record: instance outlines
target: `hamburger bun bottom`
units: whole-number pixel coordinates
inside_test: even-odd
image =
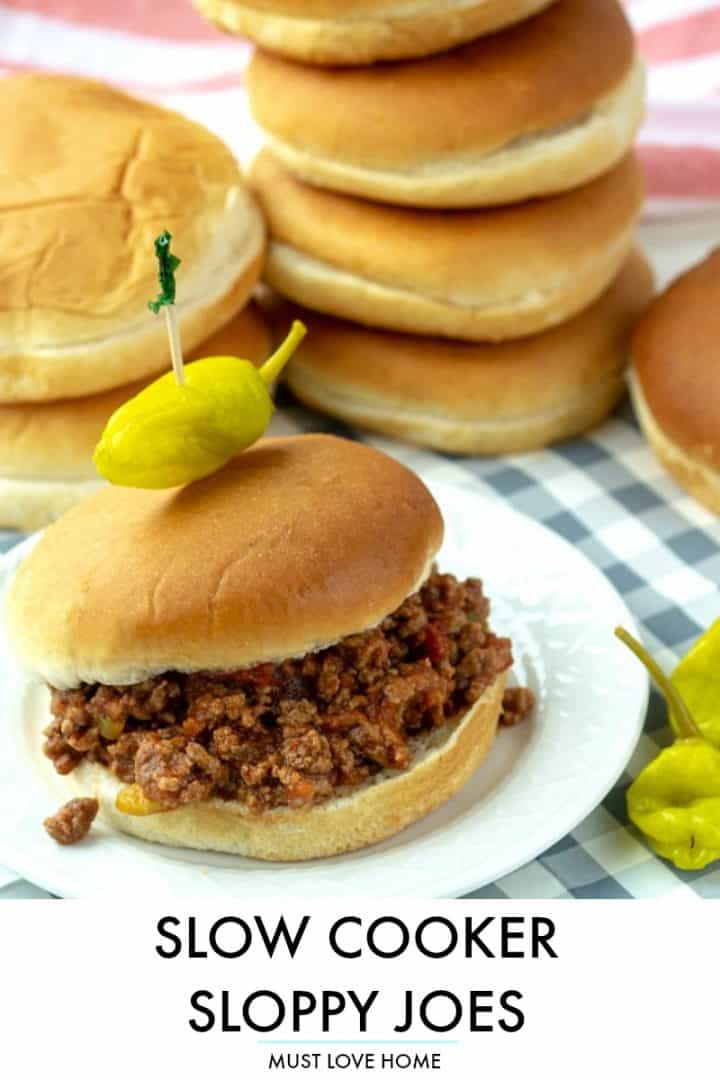
[[[28,533],[41,529],[55,520],[88,495],[99,489],[104,483],[100,480],[39,480],[0,477],[0,528]]]
[[[487,756],[497,731],[506,679],[502,674],[458,722],[416,739],[413,763],[406,772],[383,771],[355,791],[308,808],[277,808],[260,815],[249,813],[242,804],[215,799],[144,817],[134,817],[118,812],[114,801],[123,784],[101,765],[84,762],[62,782],[69,796],[96,797],[100,804],[99,817],[113,828],[143,840],[174,847],[239,855],[265,861],[295,862],[347,853],[383,841],[438,808],[461,789]]]
[[[565,321],[593,302],[618,274],[632,247],[634,226],[642,204],[643,180],[636,157],[630,153],[611,172],[571,192],[501,208],[441,212],[379,204],[311,187],[291,175],[265,149],[253,159],[248,178],[267,219],[270,239],[264,279],[277,293],[309,309],[378,328],[473,341],[498,341],[528,336]]]
[[[522,295],[475,304],[459,304],[397,287],[369,281],[307,255],[288,245],[272,242],[269,248],[265,277],[266,282],[281,295],[305,307],[337,317],[388,330],[473,341],[503,341],[535,334],[568,320],[594,301],[618,274],[632,247],[634,230],[631,226],[618,237],[609,238],[603,248],[589,254],[583,266],[559,275],[552,283],[540,283]]]
[[[376,432],[440,451],[468,455],[492,455],[530,452],[583,433],[603,421],[625,394],[626,386],[622,372],[608,375],[590,387],[581,395],[568,400],[565,407],[512,419],[472,420],[383,406],[359,398],[329,385],[301,366],[296,364],[286,376],[287,385],[301,402],[319,411]]]
[[[312,64],[329,65],[366,65],[376,61],[419,57],[447,50],[464,42],[518,22],[547,7],[552,0],[418,0],[412,5],[398,3],[396,10],[388,3],[386,13],[357,13],[345,18],[310,18],[262,10],[240,0],[193,0],[196,9],[223,31],[249,37],[267,50]]]
[[[279,333],[294,316],[304,320],[310,332],[286,371],[286,381],[293,394],[310,406],[346,422],[443,451],[462,454],[495,454],[531,451],[582,432],[603,420],[623,395],[631,331],[653,296],[653,274],[644,256],[638,250],[631,255],[612,285],[593,305],[569,321],[542,334],[499,344],[478,345],[369,330],[354,324],[340,322],[277,302],[271,316]]]

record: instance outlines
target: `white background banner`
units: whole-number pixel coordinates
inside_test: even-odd
[[[417,905],[389,902],[356,912],[349,907],[286,905],[158,909],[152,902],[128,907],[73,902],[3,903],[0,919],[3,972],[0,989],[4,1060],[8,1077],[167,1078],[297,1076],[332,1077],[431,1075],[451,1080],[493,1073],[499,1077],[650,1078],[715,1075],[718,949],[717,908],[712,902],[676,904],[657,902],[514,903],[448,902]]]

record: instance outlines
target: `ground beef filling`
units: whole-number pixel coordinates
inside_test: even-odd
[[[68,802],[54,815],[45,819],[44,824],[46,831],[58,844],[67,845],[76,843],[87,835],[98,812],[99,804],[95,798],[76,798]]]
[[[534,707],[535,701],[534,694],[530,689],[523,687],[510,687],[504,693],[501,721],[503,726],[512,727],[523,721],[530,713]]]
[[[61,774],[70,772],[84,759],[104,764],[124,783],[138,783],[146,797],[169,808],[213,797],[241,800],[256,813],[278,806],[311,805],[358,786],[383,769],[404,770],[411,762],[413,738],[456,720],[512,662],[510,641],[491,634],[487,624],[489,606],[478,580],[457,581],[453,576],[433,572],[425,586],[375,629],[343,639],[338,645],[298,659],[225,673],[165,674],[133,686],[84,685],[73,691],[52,690],[53,722],[47,730],[44,751]],[[533,704],[512,694],[507,703],[513,722]]]

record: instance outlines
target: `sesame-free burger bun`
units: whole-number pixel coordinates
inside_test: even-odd
[[[635,252],[613,284],[596,303],[570,321],[542,334],[502,344],[468,344],[371,330],[326,317],[300,312],[310,331],[287,370],[287,384],[302,402],[347,422],[444,451],[474,454],[526,452],[578,434],[605,418],[624,392],[629,339],[632,327],[652,297],[652,274],[644,257]]]
[[[30,532],[49,524],[81,499],[104,484],[93,466],[92,455],[106,424],[112,413],[146,385],[146,379],[103,393],[81,398],[44,402],[0,405],[0,527]],[[236,355],[260,364],[270,354],[270,333],[258,309],[251,304],[189,355],[189,360],[211,355]]]
[[[247,73],[251,109],[267,136],[269,147],[287,169],[302,179],[320,186],[381,201],[420,207],[465,207],[507,203],[566,190],[584,183],[613,167],[630,148],[644,112],[644,71],[635,53],[632,33],[618,0],[559,0],[540,15],[507,31],[426,60],[382,65],[374,68],[319,68],[301,64],[258,50]]]
[[[263,440],[211,476],[183,488],[155,491],[108,487],[88,497],[48,528],[19,570],[12,585],[6,612],[9,632],[22,664],[56,688],[74,687],[83,682],[117,685],[138,682],[166,671],[229,670],[301,655],[377,625],[423,584],[442,539],[442,519],[433,498],[418,477],[394,460],[359,443],[315,435]]]
[[[106,767],[84,761],[68,776],[63,778],[65,788],[69,786],[79,795],[98,798],[101,817],[115,829],[148,841],[172,846],[224,852],[271,861],[297,861],[330,856],[362,848],[384,840],[445,803],[462,788],[488,755],[497,730],[505,684],[505,674],[499,676],[460,720],[412,740],[413,759],[407,771],[388,770],[373,777],[359,789],[310,807],[276,808],[261,814],[251,814],[241,802],[215,799],[144,817],[133,816],[117,811],[114,799],[123,785]]]
[[[631,385],[638,418],[651,445],[663,465],[687,491],[714,512],[720,514],[720,365],[717,360],[720,349],[720,251],[719,247],[703,261],[678,278],[653,304],[638,325],[632,341],[633,371]]]
[[[249,37],[268,50],[314,64],[366,65],[381,60],[415,57],[443,51],[464,42],[527,18],[546,7],[552,0],[345,0],[339,5],[336,0],[192,0],[198,10],[222,30]]]
[[[268,222],[271,237],[264,278],[278,293],[313,310],[385,329],[471,340],[499,340],[533,334],[569,318],[598,297],[618,273],[631,248],[633,228],[642,203],[643,185],[639,167],[633,155],[626,156],[609,174],[570,192],[510,207],[446,212],[393,207],[321,190],[294,178],[265,150],[252,163],[250,177]]]
[[[0,275],[3,285],[0,307],[0,402],[42,401],[97,393],[151,375],[170,361],[164,320],[149,313],[147,304],[159,291],[153,239],[166,227],[174,236],[173,249],[183,261],[178,273],[178,312],[185,349],[192,349],[242,308],[260,272],[264,245],[263,222],[230,151],[215,135],[180,115],[133,98],[99,82],[55,75],[33,74],[0,79],[0,109],[11,120],[0,130],[0,156],[3,163],[0,184]]]

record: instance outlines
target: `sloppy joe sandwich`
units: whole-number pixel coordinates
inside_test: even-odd
[[[720,349],[720,249],[716,249],[705,260],[682,275],[656,300],[637,327],[632,344],[633,365],[631,380],[632,395],[639,421],[657,457],[678,482],[698,500],[716,513],[720,513],[720,365],[717,360]]]
[[[0,157],[3,163],[0,196],[2,303],[0,307],[0,402],[43,401],[97,393],[151,375],[169,364],[167,334],[161,320],[148,319],[147,301],[157,290],[153,242],[160,223],[172,231],[182,260],[182,299],[177,308],[185,348],[192,349],[242,308],[260,272],[265,239],[262,219],[231,152],[215,135],[180,115],[132,98],[102,83],[57,75],[31,74],[0,79],[0,110],[9,119],[0,132]]]
[[[633,228],[642,203],[643,185],[636,158],[628,156],[606,175],[568,193],[503,208],[443,212],[382,205],[312,187],[287,173],[269,152],[263,151],[252,164],[250,178],[269,223],[270,242],[264,278],[281,295],[314,310],[380,328],[475,341],[508,339],[535,333],[570,318],[600,295],[618,273],[632,246]]]
[[[438,52],[533,15],[548,5],[552,0],[410,0],[345,0],[339,5],[336,0],[193,0],[199,11],[223,30],[250,37],[267,49],[312,63],[351,65]]]
[[[506,31],[422,61],[392,63],[369,68],[322,68],[301,64],[264,51],[257,51],[247,71],[249,99],[254,116],[265,132],[269,149],[295,176],[319,186],[382,201],[420,207],[466,207],[506,203],[563,191],[588,182],[614,166],[629,150],[644,112],[644,72],[634,48],[633,33],[617,0],[559,0],[541,14]]]
[[[30,532],[46,525],[102,484],[93,464],[93,452],[110,416],[146,384],[141,381],[98,394],[80,398],[47,402],[0,404],[0,527]],[[259,365],[266,357],[270,346],[270,335],[260,312],[251,304],[190,354],[189,361],[200,355],[240,355]]]
[[[652,297],[652,275],[645,259],[635,252],[611,287],[589,308],[561,326],[532,337],[498,344],[471,344],[378,331],[307,312],[297,312],[311,331],[288,368],[285,381],[302,402],[347,422],[444,451],[469,454],[523,453],[581,433],[605,418],[625,392],[625,375],[632,327]]]
[[[213,475],[181,489],[154,491],[107,488],[84,501],[51,526],[20,568],[9,594],[6,623],[20,660],[50,687],[52,719],[45,734],[45,751],[74,794],[99,803],[101,815],[118,829],[164,844],[239,853],[269,860],[298,860],[352,850],[388,837],[451,797],[464,783],[488,753],[502,712],[506,673],[512,662],[510,641],[493,635],[480,580],[458,581],[433,566],[444,533],[440,512],[423,482],[399,463],[365,446],[325,436],[302,436],[261,442]],[[527,692],[514,691],[504,704],[513,720],[529,707]],[[60,836],[68,833],[61,820],[52,826]]]

